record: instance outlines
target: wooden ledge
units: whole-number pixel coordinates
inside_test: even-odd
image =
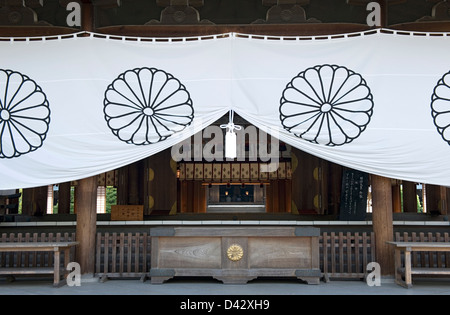
[[[417,22],[397,24],[395,25],[389,26],[389,29],[397,30],[422,32],[450,32],[450,21],[425,21],[421,22]]]
[[[0,37],[32,37],[51,36],[64,35],[76,33],[81,31],[77,29],[65,27],[44,26],[0,26]]]

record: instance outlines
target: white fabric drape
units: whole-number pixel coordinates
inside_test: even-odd
[[[448,61],[450,42],[448,34],[397,35],[379,31],[374,34],[315,40],[295,38],[272,40],[229,34],[208,39],[158,41],[109,39],[96,36],[50,40],[0,41],[0,183],[0,189],[26,188],[76,180],[121,167],[168,148],[208,126],[231,109],[251,123],[295,147],[335,163],[378,175],[418,182],[450,186],[450,65]]]

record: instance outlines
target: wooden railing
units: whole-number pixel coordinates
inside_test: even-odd
[[[53,267],[54,254],[50,252],[4,252],[0,254],[0,268],[19,268],[48,267]],[[0,236],[0,242],[64,242],[75,241],[75,233],[2,233]],[[71,257],[75,257],[75,247],[71,249]],[[60,266],[63,268],[66,266]]]
[[[375,240],[374,233],[335,233],[333,232],[329,233],[323,232],[320,238],[320,253],[321,269],[325,279],[334,278],[364,278],[367,264],[376,260],[375,253]]]
[[[104,279],[108,277],[137,277],[144,279],[150,270],[151,239],[149,233],[103,233],[105,234],[97,233],[96,263],[96,275]]]
[[[147,276],[150,270],[151,248],[151,238],[149,233],[97,233],[95,268],[95,275],[101,278],[111,277],[126,278],[143,278]],[[367,272],[366,267],[369,262],[376,262],[375,251],[376,247],[374,233],[345,233],[323,232],[320,237],[320,267],[325,279],[363,279]],[[48,267],[53,265],[53,255],[47,253],[33,252],[31,253],[0,253],[0,268],[17,267]],[[0,237],[0,242],[12,242],[75,241],[75,233],[2,233]],[[424,252],[414,252],[412,256],[412,267],[439,268],[450,268],[450,253]],[[394,241],[433,242],[450,242],[449,233],[398,233],[394,235]]]

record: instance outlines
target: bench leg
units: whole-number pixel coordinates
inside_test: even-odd
[[[60,252],[59,250],[55,250],[54,253],[54,281],[53,285],[56,287],[59,287],[60,285]]]
[[[400,271],[401,265],[401,250],[397,248],[395,248],[395,258],[394,256],[395,262],[395,282],[400,285],[402,285],[402,280]]]
[[[64,279],[67,279],[68,273],[67,266],[69,265],[70,261],[70,248],[65,248],[64,251]]]
[[[402,278],[402,268],[401,255],[402,249],[398,248],[395,248],[395,254],[394,258],[395,262],[395,283],[403,287],[408,288],[408,289],[412,287],[411,274],[411,252],[409,251],[405,251],[405,266],[404,270],[405,274],[405,282]],[[409,276],[409,283],[408,280],[408,274]]]
[[[412,283],[411,264],[411,251],[407,249],[405,251],[405,283],[407,288],[411,288],[412,287]]]

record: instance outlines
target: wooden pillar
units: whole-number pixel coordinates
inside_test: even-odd
[[[95,267],[95,252],[96,222],[97,216],[96,212],[97,198],[97,193],[98,181],[97,176],[93,176],[78,181],[78,185],[75,190],[75,209],[77,216],[76,235],[76,239],[79,243],[76,249],[76,258],[81,268],[81,274],[84,275],[90,274],[94,275]],[[93,10],[94,12],[93,4],[90,2],[82,2],[81,30],[92,32],[94,28]]]
[[[90,0],[89,2],[83,1],[82,4],[81,29],[85,31],[91,32],[94,31],[95,26],[94,25],[94,9],[93,5]]]
[[[447,188],[445,187],[434,185],[430,185],[426,184],[426,196],[427,212],[434,214],[440,214],[444,215],[447,214]]]
[[[296,208],[300,214],[303,213],[318,213],[322,214],[321,212],[323,208],[319,202],[315,203],[315,200],[319,201],[321,197],[322,180],[321,179],[321,168],[320,159],[295,148],[292,148],[291,157],[292,155],[292,184],[291,189],[292,203],[294,207],[294,213]]]
[[[22,209],[22,215],[26,215],[30,216],[37,215],[42,215],[46,214],[47,202],[48,186],[41,186],[43,187],[38,187],[26,189],[23,190]]]
[[[118,177],[117,198],[117,204],[120,205],[128,205],[128,166],[125,166],[118,169]]]
[[[445,198],[446,196],[445,203],[445,213],[441,213],[446,215],[450,214],[450,208],[449,204],[450,200],[450,188],[444,188],[445,190]]]
[[[401,213],[402,211],[401,189],[401,187],[399,181],[395,180],[392,185],[392,196],[393,212],[396,213]]]
[[[143,180],[144,192],[144,205],[146,210],[146,214],[159,214],[163,213],[167,214],[171,213],[174,214],[177,210],[177,177],[176,163],[172,160],[171,153],[171,149],[169,148],[150,157],[146,160],[145,171],[141,172],[146,175]],[[184,208],[183,211],[206,212],[206,188],[201,185],[202,181],[190,181],[194,190],[190,193],[195,202],[186,207],[191,209]],[[185,196],[183,193],[179,196]]]
[[[58,207],[58,214],[70,214],[70,207],[71,187],[71,183],[69,182],[65,182],[67,183],[63,183],[59,184],[59,188],[58,193],[59,193],[58,198],[59,196]]]
[[[266,212],[271,213],[291,213],[291,202],[292,198],[291,193],[291,180],[271,180],[268,186],[266,186]]]
[[[381,27],[383,28],[387,28],[389,24],[388,14],[389,0],[380,0],[379,2],[381,9]]]
[[[27,188],[22,190],[22,215],[24,215],[29,216],[34,214],[33,205],[33,188]]]
[[[330,180],[329,178],[328,187],[329,194],[328,203],[328,214],[333,215],[338,215],[340,208],[341,191],[342,185],[342,176],[343,168],[341,165],[330,163],[329,174]]]
[[[94,274],[95,269],[95,256],[96,234],[96,224],[97,184],[98,186],[97,176],[93,176],[79,181],[78,186],[76,191],[77,209],[76,239],[79,243],[76,253],[77,261],[81,267],[81,274]]]
[[[405,213],[417,213],[418,209],[417,198],[416,183],[407,181],[403,181],[403,209]]]
[[[140,197],[139,199],[140,194],[139,193],[140,189],[139,162],[135,162],[137,163],[130,164],[128,167],[128,204],[133,205],[140,205]]]
[[[119,176],[117,191],[117,205],[143,205],[143,187],[144,179],[143,179],[145,170],[144,169],[144,163],[140,161],[123,167],[118,170],[118,178]]]
[[[372,190],[372,205],[373,209],[372,212],[373,230],[375,235],[376,245],[376,262],[380,264],[382,276],[394,276],[394,253],[392,245],[385,244],[389,241],[393,241],[394,236],[393,231],[393,220],[392,197],[392,190],[391,179],[374,175],[371,176]]]

